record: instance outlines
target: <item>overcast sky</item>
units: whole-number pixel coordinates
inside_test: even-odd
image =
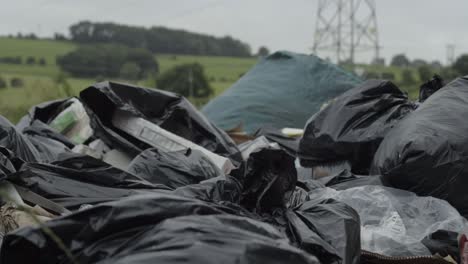
[[[271,50],[288,50],[310,54],[313,41],[318,0],[156,0],[0,0],[0,35],[19,32],[34,32],[41,36],[50,36],[55,32],[67,33],[69,25],[81,20],[102,21],[111,21],[126,24],[146,26],[159,25],[221,36],[230,35],[250,44],[255,52],[260,45],[265,45]],[[394,54],[404,52],[412,59],[417,58],[446,62],[446,44],[454,44],[456,54],[468,52],[468,0],[377,0],[377,20],[382,54],[387,60]],[[366,60],[371,57],[371,53],[362,53],[357,55],[358,60]]]

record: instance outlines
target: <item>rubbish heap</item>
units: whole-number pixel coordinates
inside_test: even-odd
[[[97,83],[82,91],[78,97],[48,102],[35,106],[15,125],[0,117],[0,192],[2,199],[0,222],[1,244],[0,263],[305,263],[346,264],[369,263],[460,263],[467,258],[468,176],[468,126],[462,120],[468,113],[468,77],[459,78],[445,85],[438,76],[421,87],[421,101],[413,102],[392,82],[381,80],[360,81],[331,100],[325,100],[322,109],[312,110],[304,129],[265,127],[248,136],[252,139],[236,145],[227,133],[216,126],[184,98],[169,92],[112,82]]]

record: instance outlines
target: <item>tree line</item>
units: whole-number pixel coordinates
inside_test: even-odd
[[[95,45],[82,45],[75,50],[57,58],[57,63],[61,69],[71,74],[76,77],[121,77],[132,80],[142,79],[151,74],[157,74],[159,69],[158,64],[152,53],[144,49],[138,48],[130,48],[121,45],[107,44],[97,44]]]
[[[6,56],[4,57],[0,57],[0,63],[7,64],[23,64],[23,58],[20,56]],[[36,58],[32,56],[28,56],[25,61],[26,64],[29,65],[33,65],[38,64],[36,65],[44,66],[47,64],[45,59],[43,57],[39,58],[36,59]]]
[[[189,32],[184,30],[176,30],[158,26],[149,28],[124,25],[113,23],[101,23],[86,21],[82,21],[70,26],[70,36],[72,41],[85,44],[106,43],[112,43],[124,45],[133,48],[141,48],[146,49],[154,53],[204,55],[246,57],[251,55],[251,50],[249,45],[229,36],[221,37],[216,37],[208,35]]]

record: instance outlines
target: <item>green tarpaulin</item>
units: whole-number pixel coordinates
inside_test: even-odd
[[[256,65],[231,87],[218,97],[209,102],[201,111],[218,126],[225,130],[230,130],[242,125],[245,132],[252,133],[257,129],[265,126],[277,128],[290,127],[303,128],[307,120],[318,111],[323,104],[338,95],[362,82],[357,76],[342,69],[313,55],[298,54],[284,51],[280,51],[260,60]]]

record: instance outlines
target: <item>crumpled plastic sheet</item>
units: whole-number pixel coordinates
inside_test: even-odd
[[[347,204],[358,212],[361,222],[361,243],[362,249],[381,254],[393,256],[411,256],[432,255],[428,248],[422,243],[425,237],[439,230],[460,232],[467,226],[467,220],[460,215],[457,210],[444,200],[431,197],[420,197],[411,192],[380,186],[363,186],[340,191],[329,188],[316,189],[309,193],[310,199],[334,199]]]

